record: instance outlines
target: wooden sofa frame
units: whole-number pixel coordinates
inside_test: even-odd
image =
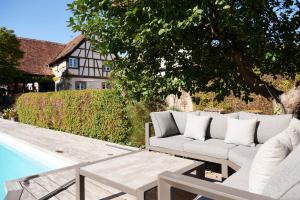
[[[221,165],[221,169],[222,177],[224,178],[228,178],[228,167],[229,167],[236,171],[241,167],[237,165],[229,160],[216,158],[209,156],[191,153],[183,151],[170,149],[161,147],[153,146],[150,145],[150,137],[153,135],[151,131],[153,126],[152,122],[148,122],[146,123],[145,124],[145,146],[146,150],[153,151],[155,151],[179,156],[198,160],[211,162],[216,163]]]

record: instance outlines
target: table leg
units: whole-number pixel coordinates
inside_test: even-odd
[[[145,200],[145,191],[139,190],[137,190],[137,200]]]
[[[80,176],[80,172],[79,168],[77,169],[76,170],[76,200],[85,200],[85,177],[81,175]]]
[[[170,184],[166,183],[168,182],[162,179],[159,179],[158,182],[158,200],[171,200],[171,188]]]
[[[201,165],[196,168],[196,174],[197,178],[204,179],[205,177],[205,164],[203,164]]]

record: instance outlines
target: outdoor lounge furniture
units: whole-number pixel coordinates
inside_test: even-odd
[[[272,175],[264,189],[262,195],[258,195],[253,193],[247,192],[248,189],[249,173],[251,162],[245,165],[221,184],[213,183],[170,172],[165,172],[159,176],[159,200],[170,200],[170,187],[175,187],[195,194],[199,194],[211,199],[242,199],[269,200],[273,199],[292,200],[296,200],[300,199],[300,145],[298,145],[279,165],[276,169],[275,173]]]
[[[258,119],[257,129],[255,139],[256,143],[256,147],[248,147],[240,145],[235,145],[230,147],[222,143],[222,139],[209,137],[205,142],[201,142],[192,140],[180,139],[185,136],[177,134],[174,136],[169,136],[164,138],[150,137],[150,124],[146,123],[146,129],[147,149],[166,152],[201,160],[215,161],[223,165],[222,170],[223,174],[227,175],[227,165],[236,170],[234,174],[230,176],[222,183],[214,183],[170,172],[164,172],[159,176],[158,185],[159,190],[158,192],[160,200],[171,200],[171,192],[170,188],[176,188],[199,195],[198,200],[209,198],[212,199],[228,199],[226,200],[241,199],[270,200],[274,199],[295,200],[300,199],[300,145],[296,146],[294,150],[277,166],[275,171],[272,175],[263,189],[262,195],[249,192],[249,174],[253,159],[258,150],[267,140],[276,135],[288,127],[292,119],[292,115],[279,115],[277,116],[253,114],[244,112],[239,112],[237,116],[241,119],[249,119],[254,118]],[[212,115],[212,121],[210,126],[218,124],[224,128],[224,122],[222,125],[220,118],[224,116],[216,113],[208,113],[200,112],[199,114]],[[194,149],[188,147],[193,143],[197,143],[198,147]],[[298,121],[296,130],[300,130],[300,125]],[[214,117],[218,118],[219,122],[213,122]],[[216,136],[215,132],[208,135]],[[210,131],[215,128],[217,127],[210,127]],[[177,139],[170,139],[175,136]],[[243,129],[240,133],[243,134]],[[213,148],[216,152],[213,153]]]
[[[292,115],[263,115],[244,112],[225,114],[210,112],[198,111],[189,113],[202,116],[211,116],[211,120],[207,134],[207,138],[204,142],[185,137],[182,132],[185,125],[187,112],[167,111],[161,112],[151,113],[152,122],[146,123],[145,127],[146,143],[146,149],[154,151],[162,152],[185,157],[195,159],[221,164],[222,176],[226,179],[228,176],[228,166],[236,171],[246,163],[252,160],[260,146],[271,137],[274,136],[287,128],[292,118]],[[230,144],[224,142],[226,129],[226,123],[227,117],[239,119],[257,119],[259,123],[258,122],[255,138],[256,147],[252,147]],[[161,137],[162,131],[168,132],[167,136]],[[154,126],[154,137],[151,133],[151,126]],[[242,135],[244,130],[240,130]],[[174,129],[174,123],[176,127]]]
[[[143,200],[150,196],[157,197],[157,185],[158,175],[166,171],[170,171],[179,174],[185,174],[196,170],[196,177],[204,177],[204,172],[203,163],[200,162],[159,153],[146,151],[136,151],[131,153],[114,157],[85,166],[79,167],[77,171],[76,189],[76,198],[79,200],[85,200],[85,194],[84,179],[87,178],[94,180],[123,192],[135,196],[138,200]]]

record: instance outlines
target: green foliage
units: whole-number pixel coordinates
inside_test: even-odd
[[[126,114],[125,103],[123,99],[116,91],[106,90],[85,90],[83,91],[67,91],[43,93],[30,93],[24,94],[18,98],[16,106],[20,122],[31,124],[41,127],[64,131],[99,139],[120,143],[127,143],[130,133],[129,121]]]
[[[29,93],[21,95],[17,100],[16,107],[20,123],[21,122],[38,126],[67,132],[117,143],[128,144],[135,146],[142,146],[144,143],[144,125],[149,119],[149,110],[141,103],[133,103],[127,104],[125,99],[115,90],[84,90],[80,91],[66,91],[42,93]]]
[[[4,109],[3,112],[2,117],[5,119],[10,119],[15,118],[13,119],[17,118],[17,113],[15,108],[6,108],[8,109]]]
[[[20,77],[20,73],[17,69],[18,64],[23,55],[23,53],[20,49],[20,44],[13,32],[12,30],[9,30],[5,28],[0,28],[0,84],[4,84],[11,83],[15,82],[16,79]]]
[[[150,111],[148,107],[144,104],[139,102],[140,103],[132,103],[128,105],[126,109],[131,129],[131,134],[129,139],[129,143],[134,146],[143,146],[145,143],[145,123],[150,121]]]
[[[145,1],[147,0],[131,1],[107,0],[76,0],[68,6],[73,15],[68,22],[73,30],[82,32],[92,43],[94,47],[104,53],[111,53],[117,56],[114,61],[113,76],[126,94],[135,99],[165,98],[169,94],[177,94],[179,89],[191,92],[193,94],[199,92],[215,92],[215,98],[221,100],[226,96],[233,95],[248,101],[251,91],[268,98],[279,96],[281,92],[269,82],[265,82],[261,77],[268,75],[274,76],[279,74],[285,77],[294,78],[296,69],[300,62],[300,33],[299,29],[300,15],[300,1],[280,1],[276,0],[262,1],[237,1],[221,0],[213,1],[177,0],[171,1],[161,0]]]
[[[232,111],[231,105],[230,105],[228,101],[216,101],[215,98],[215,94],[211,93],[205,93],[201,92],[196,94],[193,96],[194,107],[194,110],[198,110],[213,109],[218,109],[223,110],[228,112]]]

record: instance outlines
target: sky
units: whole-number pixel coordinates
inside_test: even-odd
[[[62,43],[66,43],[76,36],[79,34],[74,32],[67,26],[67,22],[72,13],[66,10],[67,8],[67,4],[72,2],[72,0],[0,0],[0,27],[5,27],[14,30],[16,35],[19,37],[23,37],[35,39],[45,40]]]

